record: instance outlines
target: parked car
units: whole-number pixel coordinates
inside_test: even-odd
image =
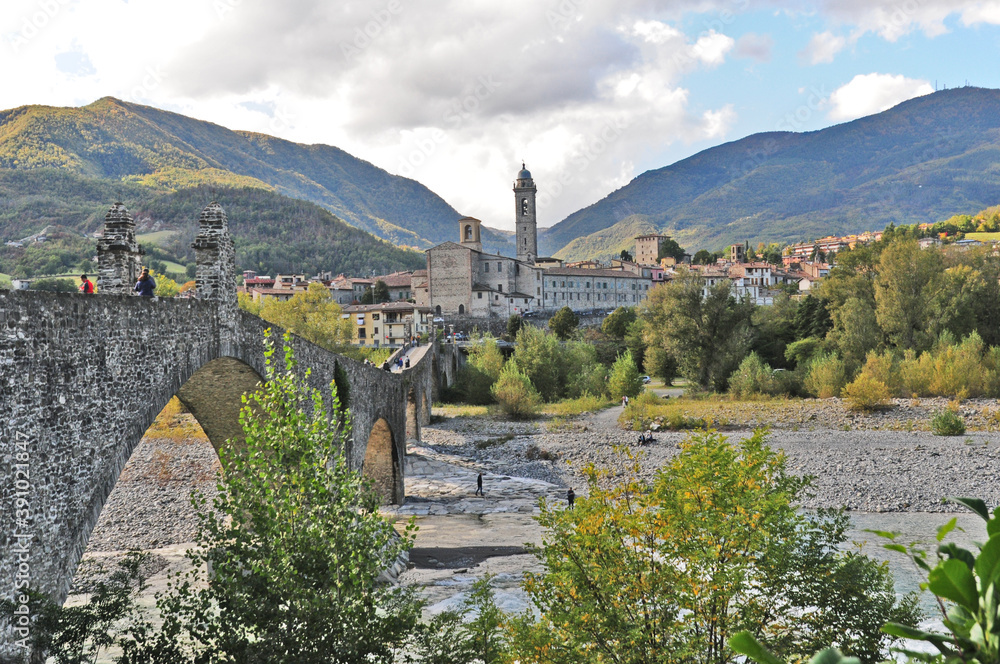
[[[643,384],[649,384],[651,381],[651,377],[647,375],[646,376],[642,376],[641,379]]]
[[[433,323],[437,324],[440,323],[444,323],[444,319],[441,317],[437,317],[433,318]]]

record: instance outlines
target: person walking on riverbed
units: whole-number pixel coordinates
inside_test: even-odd
[[[473,495],[478,495],[482,497],[484,496],[483,489],[483,476],[480,472],[477,477],[477,487],[476,491]]]
[[[573,488],[570,488],[567,493],[567,498],[568,506],[567,508],[571,510],[574,509],[575,495]]]

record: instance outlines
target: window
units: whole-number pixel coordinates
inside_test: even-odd
[[[366,332],[365,328],[359,328],[358,331],[358,338],[361,339],[366,339]]]
[[[465,313],[465,309],[464,304],[460,304],[458,309],[458,313],[461,315],[463,315]]]
[[[542,294],[540,292],[540,287],[539,287],[537,288],[536,289],[536,294],[538,295]]]
[[[590,287],[590,282],[586,282],[585,288],[589,289]]]
[[[464,236],[465,240],[471,240],[472,238],[472,226],[470,225],[466,225],[465,227],[465,231]]]
[[[521,201],[521,213],[524,217],[524,215],[528,215],[528,201],[526,198],[522,198]]]
[[[478,292],[477,295],[478,295],[478,299],[482,299],[482,292]]]
[[[564,280],[562,281],[561,282],[561,287],[565,287],[566,283],[565,285],[565,280]]]
[[[377,327],[375,327],[373,333],[373,334],[377,336],[379,333],[379,328]]]
[[[540,273],[536,272],[536,281],[539,281],[540,279]]]
[[[373,313],[372,316],[372,320],[377,321],[380,319],[380,315],[377,313]]]
[[[488,273],[489,271],[489,265],[488,263],[484,263],[484,272]]]
[[[502,264],[503,263],[499,262],[497,264],[497,272],[502,272]]]
[[[503,291],[503,286],[502,284],[498,284],[498,288],[497,286],[498,291],[502,293]]]

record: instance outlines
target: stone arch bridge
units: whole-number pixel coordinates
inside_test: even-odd
[[[130,294],[141,258],[130,216],[119,203],[106,216],[105,236],[99,243],[100,272],[97,295],[0,291],[0,497],[0,597],[15,597],[30,586],[62,602],[98,517],[130,455],[161,409],[176,394],[199,422],[216,448],[242,436],[237,419],[243,393],[254,388],[264,373],[264,333],[270,324],[237,308],[234,255],[225,212],[214,202],[202,213],[196,242],[198,299],[138,298]],[[351,465],[371,477],[388,502],[403,502],[406,435],[418,439],[420,426],[430,421],[429,407],[440,375],[452,375],[438,368],[453,365],[433,344],[407,371],[394,373],[341,356],[293,336],[292,344],[300,368],[311,368],[310,383],[329,394],[328,385],[334,380],[352,412],[353,429],[346,453]],[[279,346],[282,330],[272,331]]]

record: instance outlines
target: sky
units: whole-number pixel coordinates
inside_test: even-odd
[[[496,228],[513,229],[512,181],[524,160],[538,187],[539,226],[549,226],[618,189],[643,172],[668,165],[710,147],[762,131],[812,131],[876,112],[936,89],[966,85],[1000,88],[1000,0],[771,0],[342,0],[4,0],[0,15],[0,109],[35,104],[78,107],[107,96],[166,109],[236,129],[258,131],[297,142],[333,144],[388,171],[420,181],[462,212]]]

